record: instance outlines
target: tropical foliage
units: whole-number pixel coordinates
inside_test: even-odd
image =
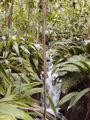
[[[15,120],[19,119],[26,120],[32,120],[38,116],[43,117],[43,111],[40,106],[41,98],[38,100],[37,94],[43,93],[43,81],[40,75],[43,70],[43,63],[42,40],[42,4],[40,0],[0,0],[0,120]],[[55,71],[58,75],[54,82],[62,82],[61,91],[67,95],[60,100],[59,106],[63,105],[66,102],[70,100],[70,105],[69,103],[68,109],[75,105],[79,99],[80,100],[90,89],[86,87],[88,86],[90,79],[90,42],[88,42],[90,38],[90,28],[89,17],[90,13],[89,2],[88,0],[47,0],[46,5],[47,12],[46,13],[46,29],[45,33],[46,37],[47,50],[52,48],[53,66],[53,70],[52,75]],[[48,96],[50,102],[53,110],[56,115],[56,106],[54,106],[52,99]],[[47,117],[50,119],[54,119],[54,118],[47,113]],[[35,109],[38,107],[38,110]]]

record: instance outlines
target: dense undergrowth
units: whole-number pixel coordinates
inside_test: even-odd
[[[43,63],[42,40],[42,9],[40,0],[1,0],[0,3],[0,120],[17,120],[21,119],[26,120],[32,120],[36,117],[39,116],[43,117],[43,111],[40,106],[41,98],[38,100],[37,93],[43,93],[43,81],[40,77],[40,75],[43,70]],[[82,99],[85,103],[86,98],[88,104],[84,103],[87,108],[87,112],[90,112],[88,106],[90,98],[90,93],[87,91],[90,91],[90,26],[89,19],[90,11],[89,4],[90,4],[88,0],[56,0],[58,1],[52,0],[48,0],[46,4],[46,10],[47,8],[46,17],[46,29],[45,33],[46,37],[47,50],[52,48],[53,58],[53,74],[54,72],[58,73],[58,77],[54,80],[59,83],[62,79],[62,87],[61,85],[62,96],[66,96],[62,99],[58,105],[60,108],[62,104],[67,104],[66,102],[70,101],[68,105],[66,105],[65,112],[74,107],[78,101]],[[51,104],[54,112],[57,106],[54,106],[50,97],[49,99]],[[50,120],[53,119],[51,115],[47,115]],[[84,120],[84,118],[80,119]],[[83,98],[84,95],[85,99]],[[83,111],[82,109],[79,110]],[[85,119],[88,120],[90,119]]]

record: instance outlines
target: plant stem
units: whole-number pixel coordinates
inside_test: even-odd
[[[45,0],[42,0],[42,19],[43,23],[42,27],[43,37],[43,51],[44,65],[44,120],[46,120],[46,78],[47,74],[46,76],[47,72],[46,61],[46,46],[45,33],[45,18],[46,14],[45,7]]]

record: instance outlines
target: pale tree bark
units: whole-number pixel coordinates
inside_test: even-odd
[[[45,0],[42,0],[42,19],[43,23],[42,27],[43,37],[43,51],[44,65],[44,83],[43,81],[44,85],[44,120],[46,120],[46,81],[47,73],[46,60],[46,46],[45,33],[45,21],[46,11]]]

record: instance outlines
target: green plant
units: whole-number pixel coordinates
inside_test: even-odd
[[[33,99],[32,95],[35,94],[44,92],[43,91],[42,84],[43,84],[39,77],[40,76],[36,73],[39,71],[40,72],[42,69],[42,65],[41,67],[41,70],[39,69],[38,69],[42,63],[42,51],[41,45],[33,43],[31,45],[31,43],[27,45],[27,44],[28,43],[24,44],[24,39],[19,41],[19,38],[14,39],[13,37],[9,39],[8,46],[8,51],[7,55],[3,60],[5,47],[5,41],[2,40],[1,44],[1,50],[2,52],[0,54],[1,58],[0,65],[0,81],[1,79],[0,86],[0,96],[1,94],[0,101],[1,109],[0,109],[1,117],[0,119],[12,119],[10,120],[17,119],[24,119],[24,120],[28,119],[32,120],[34,119],[30,116],[27,113],[34,100]],[[34,63],[33,65],[31,60],[35,61],[36,59],[35,65]],[[40,86],[42,87],[37,87]],[[37,62],[38,64],[36,64]]]
[[[68,94],[61,99],[59,103],[60,106],[69,101],[70,101],[68,108],[69,109],[75,105],[86,93],[90,91],[90,88],[87,88],[85,89],[80,92],[72,92]]]

